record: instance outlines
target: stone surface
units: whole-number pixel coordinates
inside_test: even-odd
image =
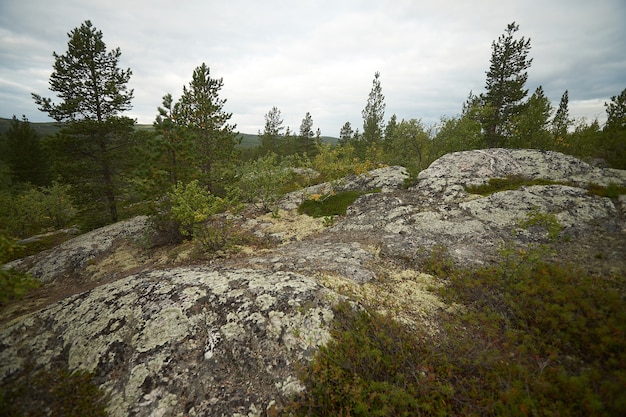
[[[90,232],[49,251],[10,265],[31,272],[52,288],[68,281],[96,280],[106,284],[40,303],[31,314],[5,315],[0,323],[0,384],[12,384],[28,369],[43,369],[54,363],[95,372],[97,383],[112,396],[108,406],[113,416],[225,415],[270,416],[302,388],[295,372],[296,363],[311,358],[318,346],[328,341],[334,303],[345,296],[383,311],[392,311],[399,321],[438,332],[428,317],[434,310],[448,308],[429,289],[441,285],[441,280],[418,271],[423,260],[436,247],[446,247],[456,263],[467,266],[494,262],[504,241],[520,248],[548,242],[547,232],[542,227],[519,227],[533,212],[557,219],[562,228],[557,249],[561,260],[575,260],[588,267],[623,276],[626,269],[626,195],[613,200],[588,194],[585,188],[589,183],[626,185],[626,171],[601,169],[560,153],[528,150],[487,149],[445,155],[419,174],[418,182],[409,189],[402,188],[407,175],[403,167],[390,167],[291,193],[281,200],[278,218],[266,214],[238,220],[244,230],[275,244],[269,249],[248,248],[229,258],[195,259],[188,245],[173,249],[168,253],[148,253],[132,242],[142,237],[148,220],[142,217]],[[298,215],[294,208],[307,196],[330,191],[331,186],[335,191],[379,189],[383,192],[363,195],[329,228],[321,220]],[[465,186],[485,183],[491,178],[511,175],[554,180],[564,184],[531,186],[484,196],[469,194]]]

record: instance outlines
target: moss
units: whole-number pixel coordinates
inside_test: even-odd
[[[542,179],[529,179],[525,177],[517,175],[512,175],[505,178],[490,178],[487,184],[479,185],[471,185],[466,187],[466,190],[470,193],[486,196],[497,192],[511,190],[517,190],[523,186],[544,185],[569,185],[562,182],[559,182]]]
[[[298,209],[298,214],[306,214],[312,217],[323,217],[339,215],[345,215],[348,207],[355,202],[357,198],[365,194],[375,192],[379,192],[380,190],[366,192],[364,191],[348,191],[337,193],[333,193],[326,195],[317,195],[301,203]]]

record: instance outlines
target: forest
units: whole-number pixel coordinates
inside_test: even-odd
[[[132,107],[133,91],[127,88],[132,70],[119,68],[120,48],[107,50],[102,33],[88,21],[71,31],[66,53],[56,54],[49,87],[60,101],[32,93],[39,109],[57,122],[43,125],[45,134],[39,134],[26,117],[12,119],[0,139],[0,232],[5,239],[21,239],[36,234],[76,224],[82,232],[138,214],[159,213],[168,195],[193,183],[210,198],[230,202],[222,208],[238,203],[256,203],[271,211],[271,203],[282,193],[317,182],[331,180],[384,165],[406,166],[413,179],[436,158],[451,152],[492,147],[531,148],[564,152],[594,164],[626,169],[626,88],[606,103],[607,122],[603,127],[596,121],[572,120],[568,110],[568,91],[564,91],[558,107],[549,101],[540,85],[532,94],[525,86],[531,65],[530,40],[516,35],[520,27],[512,22],[493,45],[483,94],[470,93],[458,116],[443,116],[437,125],[425,125],[419,117],[400,120],[394,115],[385,120],[385,99],[379,73],[374,74],[371,90],[362,112],[363,127],[354,127],[347,121],[338,133],[338,141],[331,141],[315,128],[312,115],[307,112],[297,132],[283,125],[280,108],[272,107],[264,116],[265,128],[256,135],[241,135],[231,121],[232,115],[223,109],[227,99],[220,96],[224,79],[216,78],[204,62],[193,70],[190,83],[182,88],[179,101],[167,94],[156,108],[153,126],[139,126],[123,113]],[[321,175],[313,179],[296,173],[312,168]]]

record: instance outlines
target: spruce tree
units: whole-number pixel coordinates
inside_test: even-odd
[[[313,131],[313,120],[311,114],[307,112],[301,123],[299,131],[300,132],[299,136],[300,140],[299,153],[308,155],[310,158],[315,152],[315,134]]]
[[[507,26],[505,33],[492,43],[492,53],[490,66],[487,72],[486,92],[480,96],[483,104],[486,109],[481,121],[485,132],[488,147],[506,146],[507,138],[512,131],[511,120],[524,111],[524,100],[529,92],[525,87],[528,76],[526,71],[530,66],[533,60],[527,57],[530,50],[530,39],[521,38],[516,40],[513,35],[519,30],[519,26],[513,22]]]

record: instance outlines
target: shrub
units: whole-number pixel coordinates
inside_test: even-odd
[[[307,388],[305,395],[293,404],[293,411],[298,415],[335,416],[406,416],[429,415],[440,405],[439,413],[450,408],[446,405],[451,392],[449,384],[437,378],[432,369],[432,352],[413,334],[389,316],[366,310],[355,310],[345,301],[336,306],[332,341],[320,349],[310,366],[302,370],[301,377]]]
[[[50,370],[38,372],[25,378],[25,380],[10,386],[0,387],[0,416],[87,416],[95,417],[108,415],[106,409],[108,396],[94,383],[94,374],[79,370],[71,373],[65,368],[56,367]]]
[[[69,193],[71,187],[54,182],[51,187],[27,188],[13,195],[5,191],[0,197],[0,216],[5,232],[13,236],[24,237],[37,233],[49,228],[61,228],[65,226],[76,216],[77,212],[73,205]]]
[[[19,272],[13,269],[6,269],[0,266],[0,305],[5,303],[13,299],[19,299],[30,290],[39,286],[40,282],[32,277],[31,275]],[[14,240],[0,234],[0,265],[1,265],[13,258],[13,253],[19,249]]]
[[[293,170],[285,163],[278,163],[278,158],[276,154],[272,153],[253,161],[247,162],[241,167],[238,173],[238,186],[241,191],[241,198],[248,202],[259,204],[261,208],[268,212],[276,210],[276,202],[281,197],[286,186],[294,177]]]

